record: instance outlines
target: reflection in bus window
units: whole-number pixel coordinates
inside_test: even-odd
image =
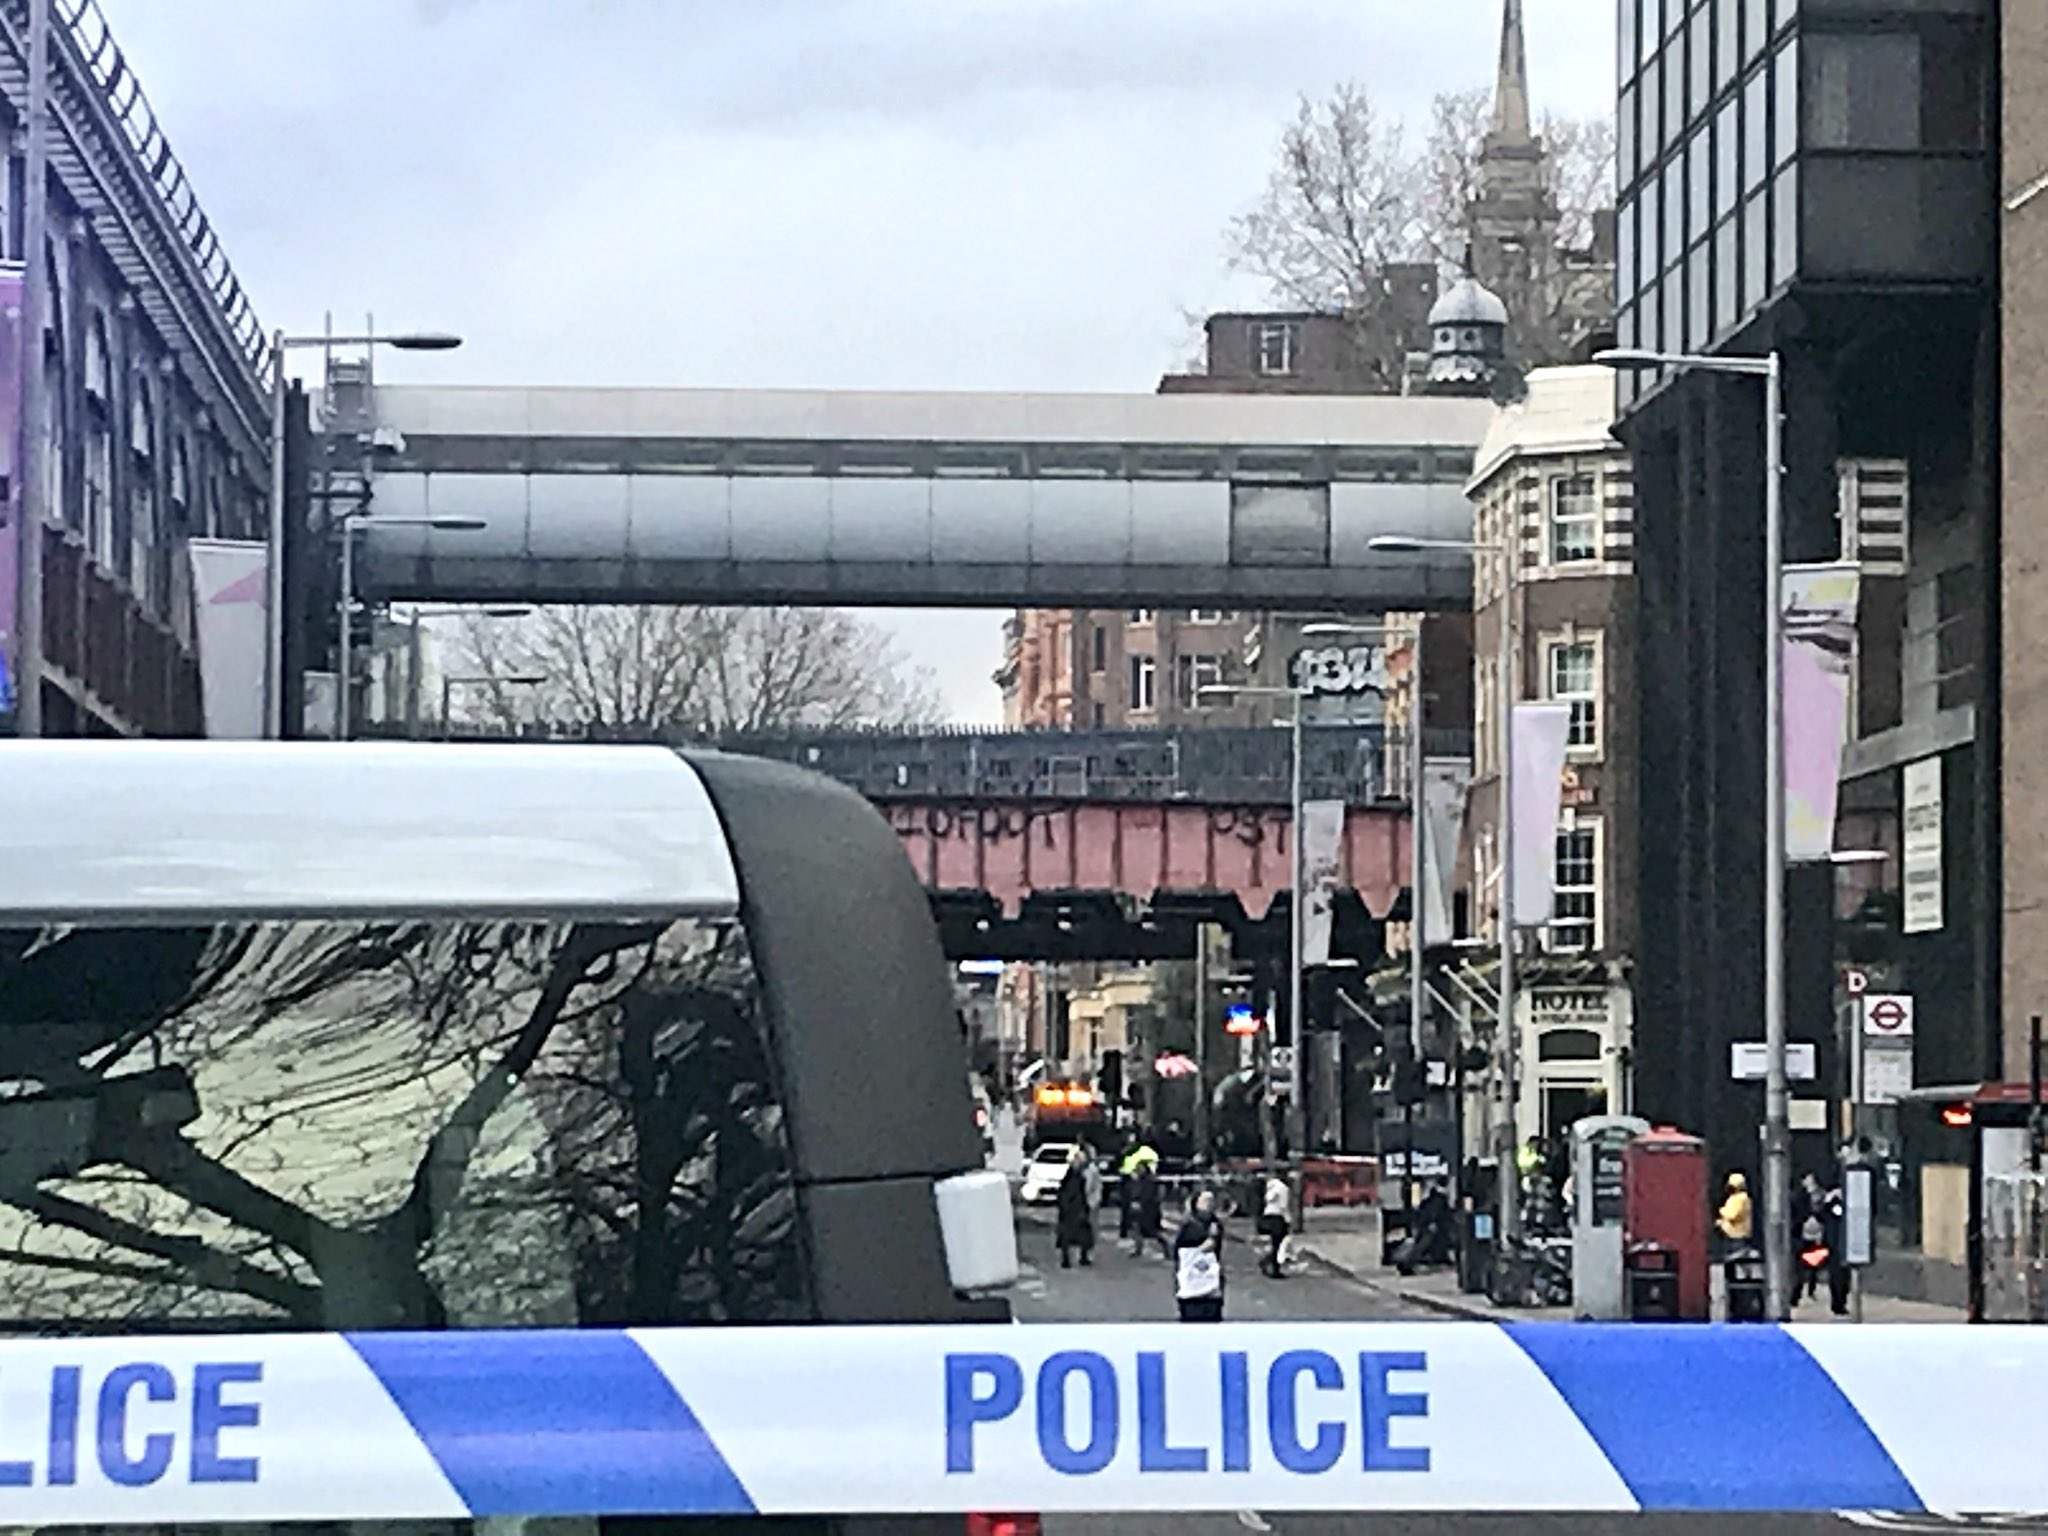
[[[280,923],[207,929],[6,931],[0,946],[0,1329],[39,1332],[289,1328],[597,1326],[799,1321],[811,1315],[786,1135],[743,933],[736,924],[688,921],[625,927],[528,923]]]

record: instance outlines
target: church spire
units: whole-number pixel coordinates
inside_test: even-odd
[[[1521,144],[1529,142],[1532,136],[1526,54],[1521,0],[1505,0],[1498,73],[1491,136],[1499,144]]]

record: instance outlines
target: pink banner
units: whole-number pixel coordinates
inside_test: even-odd
[[[254,740],[264,736],[263,695],[267,625],[267,550],[263,542],[193,539],[189,544],[205,732],[210,739]]]
[[[1554,911],[1556,844],[1572,707],[1569,703],[1519,703],[1513,706],[1513,755],[1511,785],[1513,816],[1513,914],[1517,927],[1538,927],[1551,922]]]
[[[1842,754],[1848,737],[1850,680],[1856,652],[1859,568],[1851,563],[1786,567],[1783,588],[1783,707],[1785,854],[1790,862],[1827,862],[1833,850]]]

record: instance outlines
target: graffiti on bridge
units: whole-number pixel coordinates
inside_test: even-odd
[[[1074,806],[1063,804],[1005,805],[960,801],[956,802],[894,802],[878,806],[899,837],[944,841],[995,843],[1036,839],[1048,850],[1059,845],[1060,835],[1075,823]],[[1213,838],[1232,838],[1250,848],[1268,848],[1279,855],[1288,852],[1292,821],[1287,808],[1264,806],[1204,806],[1207,833]],[[1163,822],[1166,808],[1126,807],[1123,814],[1135,819],[1151,808]]]

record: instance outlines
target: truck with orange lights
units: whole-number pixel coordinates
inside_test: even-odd
[[[1091,1086],[1073,1081],[1046,1081],[1035,1086],[1025,1110],[1024,1147],[1028,1153],[1044,1143],[1061,1142],[1081,1143],[1104,1153],[1115,1149],[1116,1129],[1109,1102]]]

